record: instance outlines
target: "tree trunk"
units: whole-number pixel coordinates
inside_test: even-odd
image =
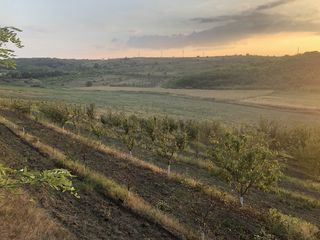
[[[130,149],[129,153],[132,157],[132,151]]]
[[[168,165],[167,172],[168,176],[169,176],[171,172],[171,164],[169,162]]]
[[[201,240],[205,240],[205,234],[202,230],[201,235]]]
[[[243,207],[244,203],[244,197],[242,196],[241,195],[239,199],[240,201],[241,207]]]

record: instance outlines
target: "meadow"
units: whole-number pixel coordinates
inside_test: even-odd
[[[167,115],[179,118],[196,119],[200,120],[211,119],[226,121],[226,122],[239,124],[244,123],[255,123],[261,118],[272,119],[276,119],[289,125],[297,125],[301,124],[314,125],[318,125],[320,118],[317,109],[319,105],[317,99],[319,94],[306,91],[295,92],[289,91],[253,90],[197,90],[150,88],[108,87],[103,86],[88,88],[45,88],[23,87],[7,85],[0,85],[0,92],[2,97],[38,100],[62,101],[79,104],[88,104],[93,103],[98,107],[99,111],[104,112],[111,108],[117,110],[146,115],[151,115],[155,113],[162,115]]]

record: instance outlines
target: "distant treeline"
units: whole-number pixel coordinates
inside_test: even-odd
[[[84,86],[84,78],[95,78],[96,85],[141,86],[158,86],[170,88],[215,89],[244,89],[269,88],[276,89],[299,88],[308,88],[320,85],[320,52],[310,52],[293,56],[273,57],[268,57],[245,55],[218,57],[176,58],[131,58],[108,60],[74,60],[43,58],[21,59],[17,59],[17,69],[8,71],[0,68],[0,81],[6,79],[36,79],[41,80],[45,86],[48,80],[55,85],[54,79],[58,77],[57,85],[61,83],[66,76],[73,81],[71,86]]]

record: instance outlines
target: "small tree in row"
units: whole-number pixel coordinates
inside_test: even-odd
[[[173,121],[168,121],[168,118],[165,118],[158,122],[154,126],[155,129],[153,131],[154,139],[152,147],[155,152],[161,157],[167,160],[168,165],[167,170],[169,176],[171,172],[171,166],[172,162],[176,157],[177,153],[184,150],[187,144],[187,135],[185,131],[181,127],[177,126],[177,127],[171,122]]]
[[[70,112],[68,106],[64,104],[51,104],[45,103],[40,105],[39,110],[44,116],[56,124],[57,124],[61,127],[64,128],[65,124],[71,119]]]
[[[276,159],[276,153],[269,149],[267,141],[263,135],[257,132],[247,133],[239,132],[234,132],[236,133],[228,132],[223,136],[211,139],[212,149],[211,155],[216,163],[221,169],[221,175],[237,192],[239,196],[241,207],[244,203],[244,197],[253,186],[265,191],[276,185],[279,180],[281,173],[279,162]]]

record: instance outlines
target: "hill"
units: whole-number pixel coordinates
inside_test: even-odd
[[[26,86],[41,87],[56,87],[63,86],[67,87],[98,86],[116,86],[149,87],[181,88],[196,89],[281,89],[314,88],[320,86],[320,52],[311,52],[293,56],[273,57],[247,55],[215,57],[181,58],[131,58],[107,60],[72,60],[43,58],[17,59],[17,70],[0,70],[0,83],[6,83]]]

